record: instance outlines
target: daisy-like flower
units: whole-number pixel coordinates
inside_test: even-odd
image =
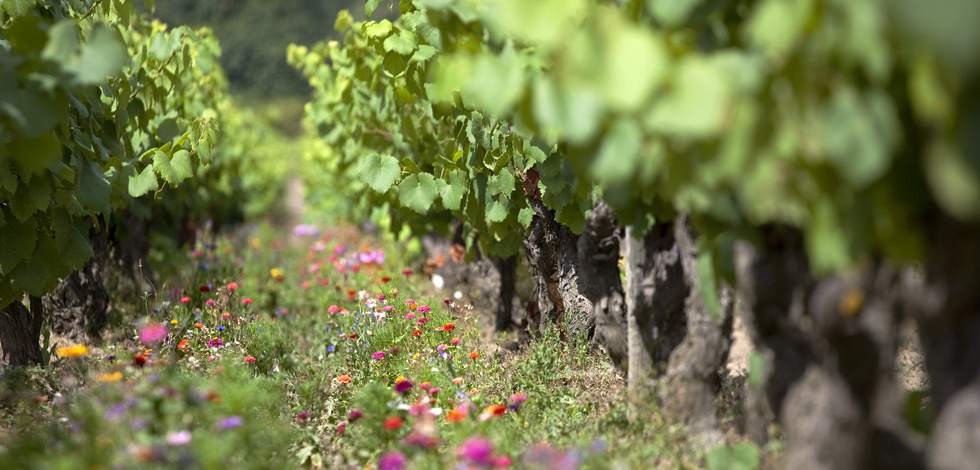
[[[244,360],[245,363],[250,363],[248,364],[254,363],[256,362],[256,358],[253,356],[247,356]]]
[[[344,384],[348,384],[353,382],[352,378],[348,375],[341,375],[334,379],[336,383]]]
[[[441,390],[439,387],[434,387],[436,388],[433,388],[428,392],[430,396],[434,396],[438,394]]]
[[[396,392],[400,394],[412,389],[414,386],[410,381],[406,380],[401,380],[396,383],[394,388]]]
[[[327,311],[332,314],[337,313],[341,311],[340,307],[336,305],[330,305],[332,306],[328,307]]]
[[[248,298],[244,298],[243,300],[242,298],[242,304],[250,304],[252,303],[252,299]]]
[[[177,348],[180,350],[184,350],[185,352],[189,348],[187,339],[184,339],[178,343]]]
[[[425,305],[426,306],[421,306],[417,308],[418,313],[423,314],[424,314],[430,311],[431,309],[429,306]]]
[[[388,417],[383,423],[383,427],[386,429],[392,430],[400,428],[404,422],[403,418],[396,416],[392,417]]]
[[[415,314],[410,312],[411,313],[407,313],[405,316],[406,319],[411,320],[416,318],[416,316]]]
[[[445,344],[440,344],[437,348],[438,351],[444,351],[447,347],[447,345]]]
[[[378,462],[378,470],[401,470],[405,468],[406,460],[405,454],[399,451],[394,451],[382,455]]]
[[[374,353],[373,352],[372,358],[375,360],[379,360],[384,359],[386,355],[384,351],[378,351]]]
[[[452,331],[456,329],[455,325],[452,323],[447,323],[443,326],[443,330],[446,331]]]
[[[64,348],[58,348],[58,352],[59,356],[64,357],[78,357],[86,355],[90,351],[84,344],[76,345]]]
[[[460,342],[459,338],[453,338],[450,340],[450,344],[456,345],[454,344],[459,344]]]
[[[189,296],[183,296],[185,297],[181,297],[180,300],[181,303],[186,303],[190,301],[191,300]]]
[[[452,379],[452,382],[457,385],[461,384],[463,382],[463,378],[461,377],[457,377]]]
[[[478,352],[474,351],[468,355],[469,358],[474,360],[479,358],[480,356]]]

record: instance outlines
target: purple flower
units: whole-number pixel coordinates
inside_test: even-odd
[[[244,419],[240,416],[229,416],[219,422],[218,427],[221,429],[226,430],[238,427],[244,423]]]
[[[414,385],[408,380],[401,380],[396,383],[394,388],[397,393],[403,393],[413,388]]]
[[[399,451],[394,451],[384,455],[379,459],[378,466],[379,470],[402,470],[405,466],[406,462],[406,458],[405,454]]]
[[[372,356],[374,360],[380,360],[386,357],[386,353],[382,351],[378,351],[372,354]]]
[[[462,442],[457,450],[457,455],[474,464],[479,465],[487,466],[492,464],[494,460],[493,458],[494,450],[492,442],[486,438],[479,436],[473,436]]]
[[[145,344],[152,344],[161,342],[169,335],[169,330],[167,326],[159,323],[150,323],[142,328],[139,335],[139,340]]]
[[[223,345],[223,341],[219,338],[212,338],[214,339],[208,341],[208,346],[214,348],[220,347]]]
[[[349,412],[348,419],[351,423],[363,416],[363,411],[358,408],[354,408]]]
[[[125,413],[125,407],[120,403],[116,403],[108,408],[105,412],[104,416],[107,421],[115,422],[119,420]]]

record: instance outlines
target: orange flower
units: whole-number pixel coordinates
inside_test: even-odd
[[[188,340],[186,339],[181,341],[180,341],[177,347],[180,350],[187,350],[188,348]]]
[[[203,328],[203,324],[199,322],[195,322],[193,326],[197,328]]]
[[[344,384],[348,384],[352,382],[352,378],[350,376],[346,375],[341,375],[334,380],[338,383]]]
[[[471,359],[478,359],[480,356],[478,352],[474,351],[475,352],[470,353],[468,357]]]
[[[458,385],[462,383],[463,379],[462,377],[455,377],[457,378],[453,378],[452,381],[453,383]]]
[[[456,326],[452,323],[447,323],[443,326],[443,330],[446,331],[451,331],[455,330]]]
[[[383,428],[391,430],[397,429],[401,427],[404,421],[401,417],[395,416],[386,419],[383,424]]]
[[[447,422],[458,422],[462,421],[466,418],[467,414],[467,409],[464,404],[455,409],[448,412],[445,418]]]

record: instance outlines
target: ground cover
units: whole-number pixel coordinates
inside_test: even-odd
[[[411,267],[424,263],[416,247],[367,237],[353,229],[330,229],[323,232],[301,225],[291,237],[266,229],[233,238],[201,229],[192,251],[177,261],[179,275],[160,283],[159,291],[128,302],[137,306],[101,347],[49,343],[53,366],[8,373],[1,392],[5,436],[0,461],[1,468],[206,468],[542,468],[750,468],[758,465],[758,452],[750,443],[719,447],[707,453],[688,438],[682,428],[667,426],[654,406],[629,409],[623,392],[624,380],[586,337],[561,341],[559,331],[547,327],[515,354],[496,349],[489,317],[462,299],[437,297],[423,275]]]

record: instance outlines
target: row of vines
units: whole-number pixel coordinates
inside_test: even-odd
[[[747,433],[762,443],[777,419],[788,443],[788,466],[807,468],[936,467],[967,460],[976,443],[955,417],[979,408],[980,306],[980,146],[976,139],[980,113],[980,5],[966,1],[869,0],[645,1],[400,0],[396,20],[369,20],[381,1],[368,0],[363,23],[343,11],[334,24],[345,40],[289,48],[289,61],[303,72],[315,90],[306,119],[330,149],[319,163],[356,181],[345,189],[367,208],[387,207],[394,233],[463,232],[468,256],[527,257],[536,281],[535,309],[545,319],[590,332],[624,370],[636,401],[654,400],[696,432],[710,434],[718,428],[713,399],[730,342],[732,314],[737,296],[756,351],[750,362]],[[894,375],[898,327],[905,317],[917,320],[932,385],[934,421],[909,419]],[[621,244],[626,252],[627,285],[618,278]]]

